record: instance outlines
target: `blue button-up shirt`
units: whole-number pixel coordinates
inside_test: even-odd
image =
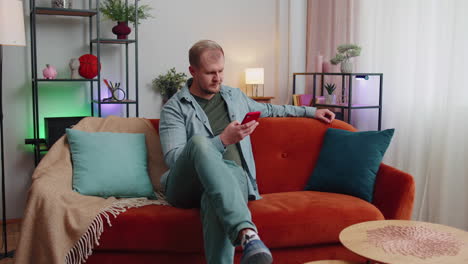
[[[175,165],[176,161],[188,140],[194,135],[207,136],[222,154],[226,150],[218,135],[213,134],[208,118],[203,110],[191,94],[187,84],[183,88],[168,101],[164,106],[161,113],[159,131],[160,129],[160,137],[164,158],[167,165],[171,168]],[[314,117],[316,108],[312,107],[285,105],[277,105],[258,103],[247,96],[239,89],[222,85],[220,91],[222,97],[226,103],[229,116],[231,122],[235,120],[241,121],[244,117],[246,113],[254,111],[261,111],[261,117]],[[256,200],[260,198],[256,180],[256,172],[254,159],[249,135],[239,142],[241,155],[245,163],[243,167],[246,171],[249,179],[248,189],[249,197],[254,196]],[[161,178],[161,185],[165,186],[169,170]],[[191,83],[190,79],[187,83]]]

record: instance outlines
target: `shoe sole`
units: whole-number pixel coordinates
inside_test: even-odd
[[[245,255],[243,259],[241,260],[241,264],[270,264],[274,261],[270,252],[266,250],[261,250],[257,251],[251,252],[251,254]]]

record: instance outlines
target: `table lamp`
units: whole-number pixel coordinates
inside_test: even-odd
[[[13,252],[8,252],[7,236],[6,231],[6,212],[5,189],[5,179],[4,156],[4,151],[3,112],[2,84],[3,82],[2,74],[3,46],[25,46],[25,32],[24,25],[23,2],[16,0],[0,0],[0,131],[1,135],[0,138],[1,144],[1,171],[2,179],[1,184],[2,212],[2,224],[4,253],[0,253],[0,260],[9,257],[13,257]]]
[[[258,85],[261,84],[263,89],[262,90],[262,96],[264,96],[264,86],[263,88],[264,80],[264,68],[247,68],[245,71],[245,75],[246,85],[251,85],[252,85],[252,91],[251,96],[255,96],[257,97],[259,96],[258,91]],[[248,86],[247,86],[246,91],[248,96]],[[255,93],[254,95],[254,91],[255,89]]]

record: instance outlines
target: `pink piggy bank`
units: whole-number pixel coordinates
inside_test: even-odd
[[[45,79],[55,79],[57,75],[57,71],[56,71],[55,67],[52,66],[48,64],[46,64],[46,68],[43,69],[43,75]]]

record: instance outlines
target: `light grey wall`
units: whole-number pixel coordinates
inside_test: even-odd
[[[151,89],[151,79],[173,67],[188,74],[188,50],[192,44],[201,39],[213,39],[223,46],[226,58],[225,75],[225,84],[236,87],[244,88],[244,69],[250,67],[265,67],[265,96],[276,96],[276,103],[286,103],[290,97],[288,89],[290,66],[290,52],[295,53],[294,70],[303,71],[301,58],[305,53],[305,46],[301,43],[304,25],[300,25],[291,10],[291,0],[238,0],[234,1],[206,0],[191,1],[185,0],[143,0],[142,3],[153,7],[154,18],[144,21],[139,28],[139,43],[140,117],[159,118],[162,98]],[[7,218],[21,218],[23,213],[34,167],[32,147],[24,144],[24,139],[32,136],[31,64],[29,30],[29,1],[24,1],[27,36],[27,47],[4,47],[3,87],[5,150],[5,157],[7,209]],[[49,16],[38,16],[38,77],[42,76],[41,70],[47,62],[57,67],[60,77],[68,77],[68,60],[88,52],[87,23],[83,18],[69,18]],[[102,78],[117,79],[124,73],[123,62],[123,50],[119,45],[103,46],[102,53]],[[88,86],[82,84],[83,88],[77,87],[76,98],[73,102],[73,107],[87,107]],[[102,37],[114,37],[111,31],[114,22],[102,21]],[[306,1],[302,0],[300,4],[294,2],[294,9],[300,13],[299,19],[304,17]],[[37,0],[38,6],[50,6],[50,0]],[[42,104],[47,111],[55,112],[63,110]],[[293,42],[289,41],[290,31],[300,31],[295,36]],[[82,0],[75,0],[75,8],[82,8]],[[290,23],[295,17],[297,22]]]
[[[306,50],[306,37],[307,29],[305,21],[307,21],[307,2],[305,1],[290,1],[289,4],[289,33],[289,80],[288,85],[291,95],[292,93],[292,85],[293,81],[292,79],[293,73],[298,72],[305,72],[306,66],[306,57],[304,54],[304,50]],[[305,78],[297,78],[296,83],[296,93],[298,94],[305,93]]]

